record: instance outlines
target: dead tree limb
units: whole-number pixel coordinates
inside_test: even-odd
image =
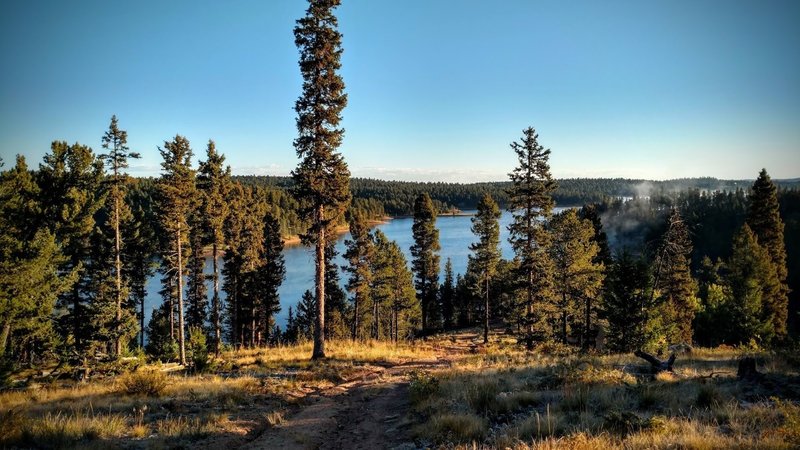
[[[676,357],[675,353],[671,354],[668,360],[664,361],[660,360],[655,356],[646,352],[639,350],[637,350],[634,355],[647,361],[651,366],[654,372],[656,373],[664,371],[673,372],[673,365],[675,361]]]

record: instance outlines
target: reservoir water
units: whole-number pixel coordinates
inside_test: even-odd
[[[279,290],[281,310],[276,317],[276,323],[283,329],[286,323],[289,306],[294,309],[305,290],[313,290],[314,282],[314,268],[313,249],[298,245],[292,245],[285,248],[283,252],[286,268],[286,277]],[[440,284],[444,277],[444,266],[448,256],[452,261],[454,274],[463,274],[466,270],[470,245],[477,240],[471,231],[471,220],[473,211],[467,211],[465,215],[437,217],[436,225],[439,230],[439,236],[441,247]],[[375,227],[385,233],[390,240],[395,240],[403,250],[410,266],[411,259],[410,248],[413,243],[412,230],[413,218],[406,217],[393,219]],[[147,282],[147,295],[145,303],[145,324],[149,323],[149,319],[153,309],[159,306],[162,300],[158,293],[160,286],[160,273]],[[513,252],[508,241],[508,231],[507,227],[511,220],[511,214],[504,211],[500,219],[501,247],[503,258],[509,259],[513,257]],[[341,255],[344,251],[344,240],[350,237],[348,233],[338,236],[337,245],[338,254],[337,263],[340,267],[345,263]],[[211,257],[207,257],[205,271],[210,274],[212,269]],[[347,274],[341,272],[342,285],[346,282]],[[209,281],[208,286],[210,300],[212,287]],[[219,263],[220,271],[223,263],[220,257]],[[226,293],[221,292],[223,301]],[[555,208],[556,212],[565,208]]]

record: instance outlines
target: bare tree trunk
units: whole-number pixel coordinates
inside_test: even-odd
[[[591,322],[591,300],[588,296],[585,300],[585,329],[582,338],[581,344],[584,349],[588,349],[590,344]]]
[[[219,277],[217,257],[218,257],[218,246],[215,238],[212,245],[213,283],[214,294],[212,300],[212,307],[213,321],[215,332],[215,356],[219,357],[221,346],[221,332],[220,315],[219,292]]]
[[[115,234],[115,259],[116,281],[116,317],[115,350],[115,357],[120,358],[122,351],[121,323],[122,315],[122,300],[121,259],[120,255],[121,251],[121,239],[119,225],[119,216],[120,212],[119,199],[120,192],[114,192],[115,198],[115,214],[114,218]],[[115,169],[115,180],[116,178],[116,167]],[[117,190],[120,188],[117,185]]]
[[[140,348],[144,348],[145,324],[145,294],[143,286],[139,292],[141,312],[140,319]]]
[[[316,223],[319,227],[316,245],[316,291],[317,296],[316,301],[317,310],[314,334],[314,343],[312,359],[321,359],[326,357],[325,352],[325,285],[325,260],[326,232],[323,221],[324,217],[324,206],[320,205],[317,211]]]
[[[179,225],[177,233],[177,259],[178,297],[178,315],[179,327],[178,334],[179,344],[180,364],[186,367],[185,341],[184,330],[184,316],[183,293],[182,289],[183,285],[182,274],[181,231]]]
[[[377,301],[373,301],[373,317],[374,315],[373,322],[373,338],[377,340],[378,338],[379,340],[379,316],[378,318],[379,310],[379,306]]]

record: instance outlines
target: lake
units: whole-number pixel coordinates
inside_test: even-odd
[[[296,245],[285,247],[283,252],[286,266],[286,278],[279,290],[281,310],[276,316],[276,323],[284,330],[290,305],[294,309],[305,290],[313,290],[314,282],[314,269],[313,248]],[[451,258],[455,275],[466,271],[470,245],[477,240],[471,231],[471,220],[473,211],[465,211],[465,215],[437,217],[436,225],[440,232],[441,256],[440,284],[444,277],[444,266],[447,258]],[[412,232],[413,218],[406,217],[393,219],[375,227],[385,233],[390,240],[395,240],[403,250],[409,264],[411,260],[410,248],[413,243]],[[149,323],[149,319],[153,309],[158,307],[163,302],[159,295],[161,275],[157,274],[149,280],[146,287],[147,293],[145,304],[145,324]],[[508,259],[513,258],[513,252],[508,241],[508,225],[511,221],[511,214],[504,210],[500,220],[502,257]],[[349,238],[349,234],[341,234],[337,240],[337,248],[338,252],[337,263],[340,267],[345,263],[341,256],[344,251],[344,240]],[[210,274],[212,270],[211,257],[207,257],[205,271]],[[346,282],[347,274],[341,273],[342,285]],[[208,282],[210,300],[213,285]],[[219,266],[221,271],[223,262],[220,257]],[[555,208],[556,213],[565,208]],[[221,297],[225,299],[225,293],[221,292]]]

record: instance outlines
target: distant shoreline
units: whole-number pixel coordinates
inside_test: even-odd
[[[296,235],[289,236],[283,237],[284,243],[284,248],[292,246],[297,246],[302,245],[300,236]],[[392,220],[396,217],[385,216],[379,220],[368,220],[367,224],[370,228],[375,226],[390,223],[388,222]],[[348,232],[349,232],[349,226],[345,225],[341,225],[336,228],[335,232],[337,236],[339,236]]]

